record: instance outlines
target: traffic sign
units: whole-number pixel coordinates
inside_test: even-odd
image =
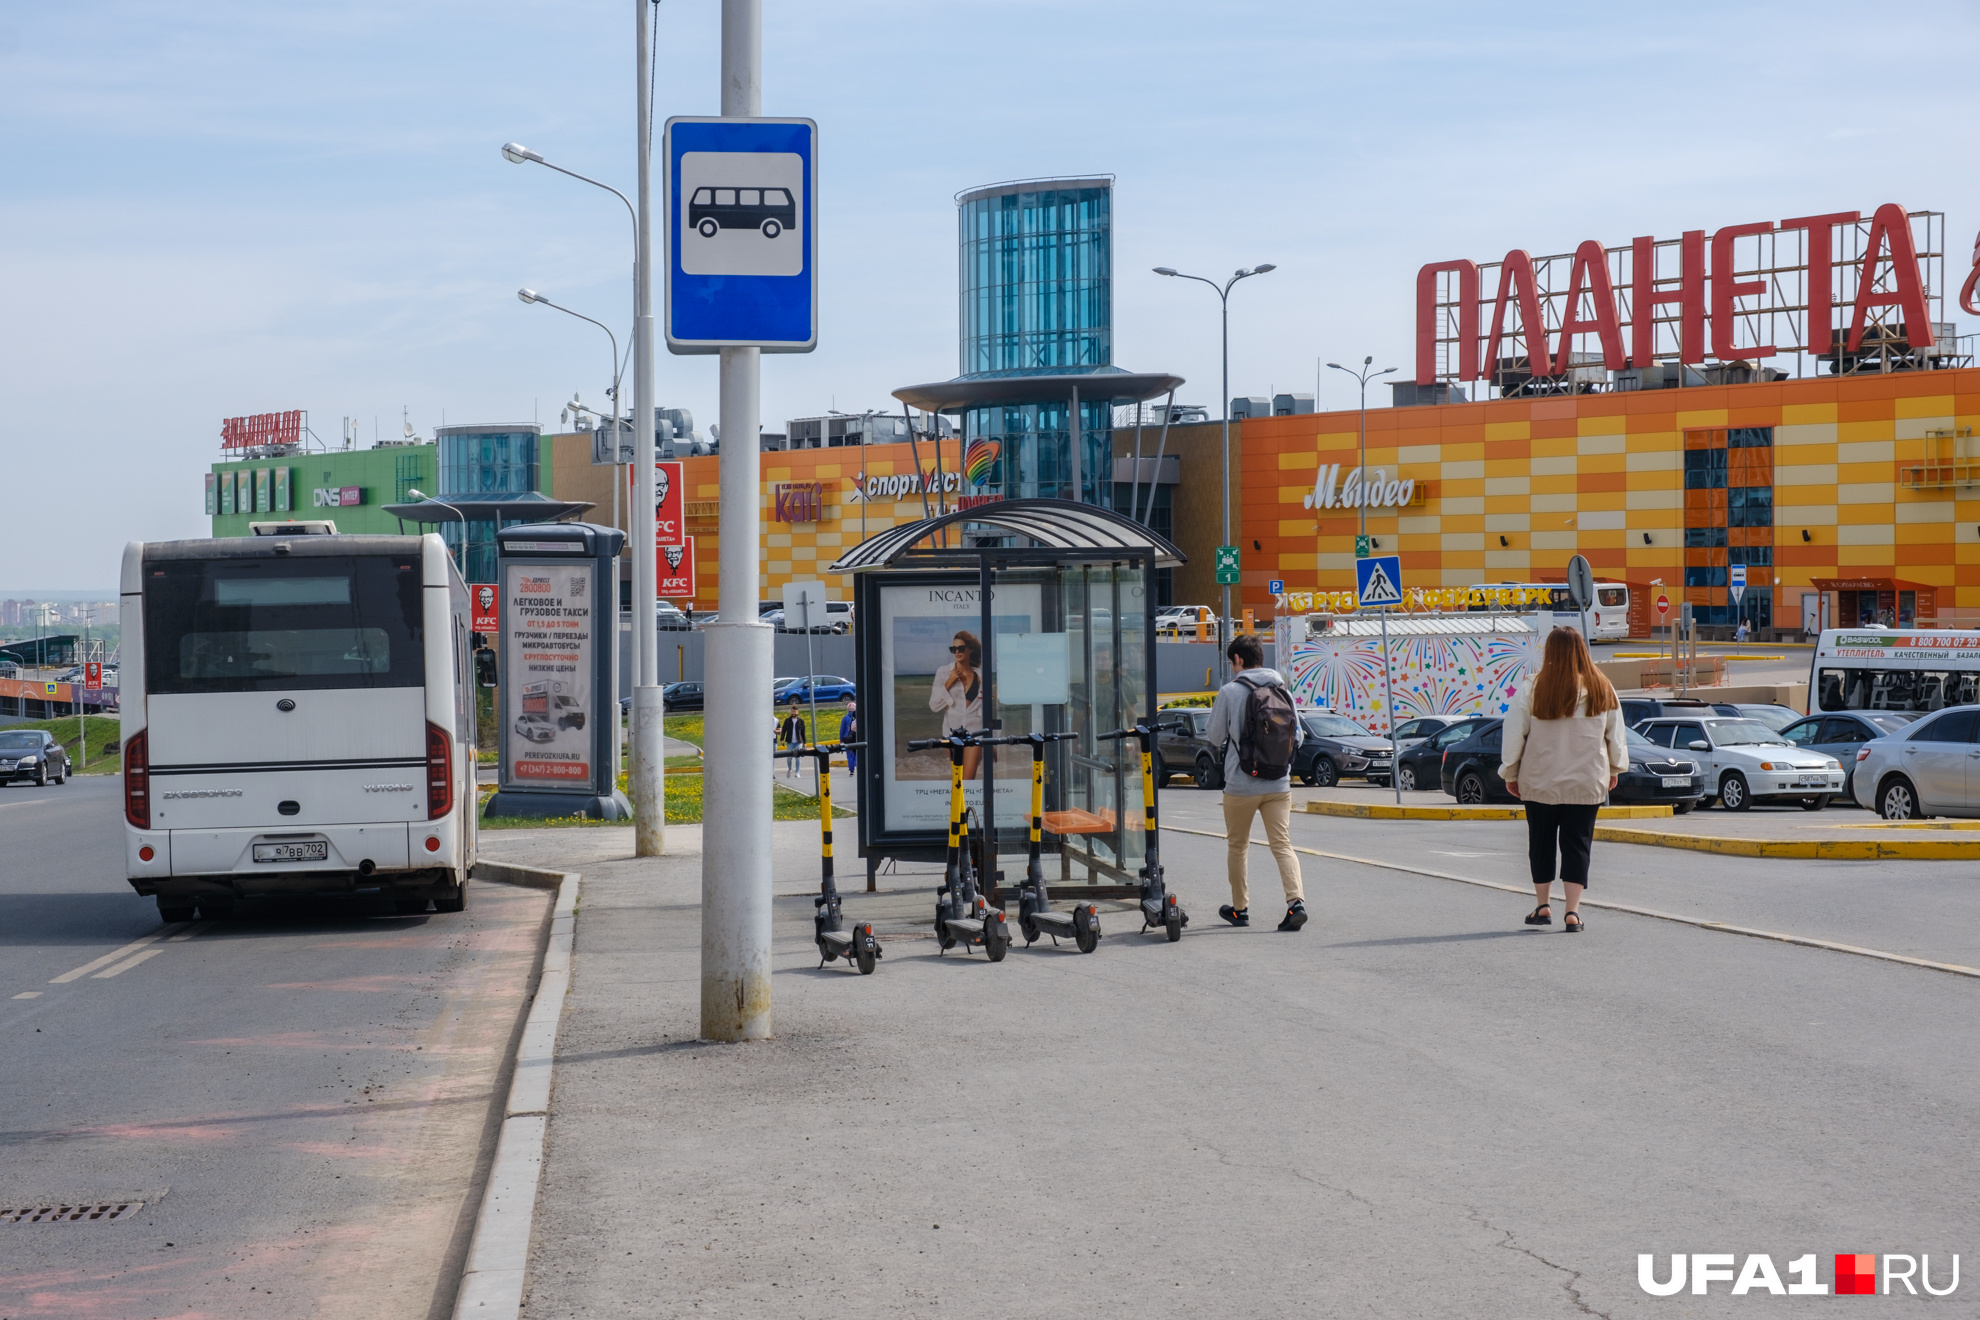
[[[1240,559],[1238,547],[1231,545],[1217,547],[1215,553],[1216,582],[1221,585],[1237,584],[1240,580]]]
[[[1356,535],[1355,555],[1356,559],[1367,559],[1371,553],[1370,537],[1366,535]]]
[[[1577,554],[1571,558],[1567,572],[1567,582],[1571,599],[1577,610],[1586,610],[1595,603],[1595,589],[1591,566],[1584,556]]]
[[[1361,607],[1402,604],[1399,556],[1368,557],[1357,562],[1357,597]]]
[[[667,174],[665,297],[663,318],[669,351],[678,354],[714,353],[725,347],[757,347],[769,352],[809,352],[817,345],[817,126],[809,119],[675,117],[666,122],[663,151]]]
[[[1655,601],[1655,608],[1660,615],[1666,615],[1669,613],[1670,603],[1667,595],[1660,592]]]
[[[1269,594],[1276,596],[1284,594],[1284,581],[1275,579],[1270,581],[1268,588]]]
[[[1747,584],[1747,565],[1733,565],[1730,569],[1730,591],[1732,602],[1737,605],[1741,600]]]

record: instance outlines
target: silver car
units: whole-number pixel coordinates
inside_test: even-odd
[[[1839,760],[1791,745],[1780,733],[1753,719],[1716,716],[1670,717],[1646,720],[1635,727],[1655,744],[1691,754],[1699,763],[1705,788],[1726,810],[1745,811],[1755,802],[1795,802],[1807,810],[1819,810],[1844,789],[1845,776]]]
[[[1858,751],[1853,776],[1854,796],[1858,803],[1889,820],[1916,819],[1931,815],[1980,817],[1980,707],[1969,705],[1949,708],[1930,714],[1905,728],[1867,742]]]

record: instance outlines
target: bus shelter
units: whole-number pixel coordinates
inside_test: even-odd
[[[1174,545],[1126,517],[1087,503],[1037,498],[999,501],[898,526],[862,542],[830,567],[855,577],[856,676],[866,751],[859,759],[859,839],[871,889],[884,859],[941,860],[945,854],[951,769],[946,749],[911,750],[907,744],[963,727],[1009,735],[1072,732],[1076,738],[1046,744],[1044,847],[1057,855],[1067,898],[1133,896],[1146,849],[1138,744],[1133,739],[1101,741],[1098,736],[1155,717],[1154,574],[1186,562]],[[965,757],[965,801],[974,814],[973,835],[994,841],[996,855],[1022,853],[1028,844],[1032,750],[1020,745],[972,749]],[[986,857],[985,875],[998,878],[996,862]]]

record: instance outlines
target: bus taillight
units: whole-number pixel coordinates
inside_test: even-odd
[[[451,739],[441,727],[429,721],[426,726],[426,764],[429,819],[439,819],[449,814],[453,806],[453,789],[451,769],[452,749]]]
[[[150,820],[148,774],[148,736],[146,731],[140,731],[125,743],[122,761],[127,821],[138,829],[148,829]]]

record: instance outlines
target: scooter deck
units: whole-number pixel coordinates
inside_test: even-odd
[[[984,929],[984,921],[972,918],[951,918],[944,923],[951,934],[962,937],[980,937]]]
[[[1075,928],[1074,918],[1071,914],[1049,911],[1032,913],[1031,919],[1038,927],[1071,934]]]
[[[850,931],[826,931],[821,933],[821,938],[827,943],[836,947],[849,947],[853,944],[854,933]]]

